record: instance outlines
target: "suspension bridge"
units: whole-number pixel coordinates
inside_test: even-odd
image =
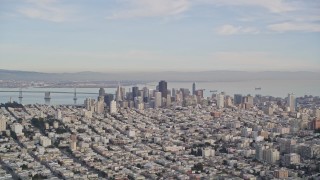
[[[19,93],[19,100],[22,101],[24,92],[25,93],[43,93],[44,95],[44,99],[46,100],[50,100],[51,98],[51,94],[73,94],[73,99],[76,105],[77,98],[77,94],[98,95],[99,95],[99,93],[87,92],[77,92],[76,87],[73,92],[71,91],[49,91],[31,90],[24,90],[21,88],[18,90],[0,90],[0,93],[4,92],[15,93],[13,92]]]

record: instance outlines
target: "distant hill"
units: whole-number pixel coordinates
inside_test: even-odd
[[[54,82],[59,81],[122,81],[126,80],[130,81],[132,80],[137,81],[157,81],[163,79],[169,81],[209,81],[213,82],[224,81],[234,81],[257,80],[273,80],[277,79],[286,80],[320,80],[320,72],[310,72],[304,71],[292,72],[270,71],[257,72],[235,71],[210,71],[188,72],[177,72],[173,71],[157,72],[143,72],[121,73],[111,73],[89,72],[65,73],[50,73],[36,72],[26,71],[8,70],[4,70],[0,69],[0,80],[14,80],[37,81],[50,81]]]

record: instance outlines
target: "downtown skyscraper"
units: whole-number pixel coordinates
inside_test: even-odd
[[[162,97],[167,98],[167,92],[168,94],[167,89],[167,82],[163,80],[159,82],[159,92],[161,92]]]

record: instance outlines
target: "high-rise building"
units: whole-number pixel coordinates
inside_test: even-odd
[[[248,109],[252,107],[253,107],[254,103],[254,99],[253,96],[251,96],[250,94],[248,95],[243,98],[244,99],[243,103],[244,102],[246,106],[246,109]]]
[[[167,107],[171,106],[171,102],[172,104],[171,100],[171,96],[172,95],[168,94],[166,100],[166,105]]]
[[[234,97],[234,104],[237,105],[244,103],[243,102],[243,100],[242,102],[243,98],[241,94],[235,94]]]
[[[289,92],[288,97],[288,104],[287,104],[290,109],[291,112],[295,112],[296,108],[296,100],[294,94],[292,93],[290,94]]]
[[[283,163],[285,166],[289,166],[293,164],[299,164],[300,162],[300,155],[299,155],[295,153],[291,153],[289,154],[285,154],[283,158]]]
[[[149,89],[146,87],[144,87],[143,90],[143,100],[145,103],[149,102]]]
[[[226,106],[228,107],[232,107],[233,106],[232,99],[230,96],[227,96],[226,99]]]
[[[126,91],[125,87],[121,87],[120,90],[121,96],[123,101],[124,100],[126,99]]]
[[[6,125],[7,121],[5,117],[4,116],[0,116],[0,132],[7,130],[6,129]]]
[[[167,82],[163,80],[159,82],[159,92],[161,92],[162,97],[165,97],[166,99],[167,95]]]
[[[266,150],[265,149],[265,153],[266,155],[264,160],[268,163],[273,164],[277,162],[280,158],[280,154],[278,150],[276,149],[271,148]]]
[[[176,89],[174,87],[172,90],[172,97],[175,98],[176,98]]]
[[[161,92],[155,92],[155,101],[154,108],[156,108],[161,107],[162,103],[162,96]]]
[[[105,91],[104,88],[100,88],[99,91],[99,96],[104,96],[105,95]]]
[[[283,152],[286,153],[291,153],[291,147],[297,144],[295,143],[298,142],[294,139],[280,139],[280,152],[283,153]]]
[[[196,86],[195,81],[192,86],[193,95],[195,95],[196,91]]]
[[[117,113],[117,102],[113,100],[110,102],[110,114],[114,114]]]
[[[90,98],[86,98],[84,102],[86,110],[90,111],[94,111],[94,104],[95,100]]]
[[[137,86],[133,87],[132,88],[132,100],[136,99],[134,98],[137,97],[139,96],[139,87],[135,87]]]
[[[121,91],[121,87],[119,84],[116,91],[116,101],[118,102],[123,100],[122,94]]]
[[[111,101],[114,100],[114,95],[112,94],[106,94],[104,97],[104,101],[107,106],[109,106]]]
[[[260,144],[256,146],[256,151],[255,158],[260,161],[263,161],[264,159],[264,152],[267,148],[268,150],[268,146],[267,146]]]
[[[204,89],[199,89],[201,90],[196,90],[194,93],[194,95],[199,96],[201,98],[205,97],[204,96]]]
[[[95,108],[97,113],[101,114],[102,113],[104,112],[104,96],[100,96],[99,95],[98,100],[96,104],[96,108]]]
[[[224,95],[222,94],[217,94],[217,107],[220,108],[224,108]]]
[[[182,98],[183,100],[189,96],[190,96],[190,90],[187,88],[180,88],[180,90],[182,94]]]
[[[70,137],[70,149],[73,150],[71,151],[76,150],[77,146],[76,147],[77,142],[77,138],[75,134],[72,134]]]

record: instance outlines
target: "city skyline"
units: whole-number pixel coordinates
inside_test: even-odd
[[[0,39],[1,69],[8,69],[47,72],[68,72],[91,71],[106,72],[129,71],[203,71],[210,70],[277,71],[320,71],[319,50],[320,14],[318,3],[311,1],[268,1],[240,0],[236,2],[229,0],[178,0],[174,1],[164,0],[133,0],[98,2],[47,0],[41,1],[31,0],[15,1],[2,0],[0,8],[0,21],[3,25],[0,30]]]

